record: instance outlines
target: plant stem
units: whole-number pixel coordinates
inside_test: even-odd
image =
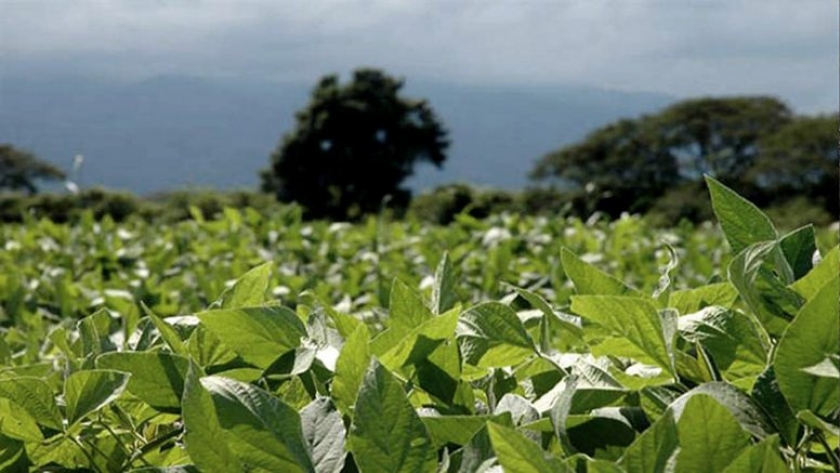
[[[826,451],[826,454],[831,464],[833,469],[836,473],[840,473],[840,461],[832,448],[828,443],[825,437],[822,432],[815,432],[813,435]]]
[[[72,435],[66,436],[79,448],[88,460],[90,464],[91,469],[95,471],[99,471],[95,463],[95,461],[92,455],[84,446],[79,440]]]

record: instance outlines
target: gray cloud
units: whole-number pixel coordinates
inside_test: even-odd
[[[803,112],[838,108],[838,5],[827,0],[686,0],[444,1],[331,0],[327,1],[237,1],[181,0],[176,2],[140,0],[84,1],[2,1],[3,16],[0,20],[0,57],[9,73],[35,68],[71,69],[77,72],[145,76],[160,74],[237,75],[310,82],[323,73],[347,71],[360,65],[380,66],[407,77],[481,83],[517,83],[532,84],[579,83],[612,88],[661,92],[678,96],[755,93],[780,95]]]

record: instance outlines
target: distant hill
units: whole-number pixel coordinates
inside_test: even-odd
[[[253,81],[217,80],[178,76],[127,82],[82,77],[0,78],[0,141],[23,147],[68,170],[75,154],[84,154],[85,162],[79,179],[82,186],[100,185],[144,194],[187,186],[213,187],[222,189],[256,187],[258,171],[267,166],[268,157],[283,134],[292,128],[295,111],[306,104],[311,84],[290,84]],[[527,184],[527,174],[536,159],[563,144],[578,140],[593,128],[619,118],[655,110],[672,101],[668,96],[644,93],[631,93],[579,87],[490,87],[407,80],[406,95],[427,98],[451,133],[452,146],[443,170],[421,167],[408,184],[417,191],[451,181],[510,189],[520,188]]]

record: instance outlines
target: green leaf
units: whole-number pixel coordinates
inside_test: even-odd
[[[567,469],[571,471],[585,471],[588,473],[627,473],[622,468],[611,461],[608,460],[594,459],[584,454],[579,454],[567,459],[563,462]]]
[[[192,465],[177,465],[179,466],[157,467],[146,467],[130,470],[129,473],[201,473],[201,471],[211,471],[209,470],[200,470]],[[217,469],[212,471],[218,471]]]
[[[436,462],[435,451],[430,437],[425,427],[408,400],[400,382],[375,359],[372,359],[356,400],[355,414],[350,435],[350,448],[360,471],[383,472],[425,472],[434,470]]]
[[[454,307],[457,300],[457,295],[455,291],[456,283],[454,273],[450,263],[448,253],[445,252],[436,269],[432,291],[432,310],[434,314],[440,315]]]
[[[840,379],[840,358],[836,355],[830,355],[818,363],[812,366],[803,369],[803,371],[814,376],[827,378]]]
[[[778,237],[771,220],[756,206],[713,178],[706,175],[705,179],[711,195],[713,210],[735,255],[747,247],[758,242],[774,240]]]
[[[736,288],[743,299],[759,319],[770,335],[780,335],[787,326],[788,322],[801,306],[801,298],[792,290],[786,287],[768,268],[768,261],[780,252],[777,242],[763,242],[752,245],[741,252],[732,260],[728,268],[729,279]]]
[[[808,273],[813,267],[812,260],[813,256],[817,249],[814,229],[813,225],[807,225],[791,232],[781,237],[779,243],[781,249],[787,262],[793,271],[794,280],[798,280]]]
[[[789,469],[779,454],[780,448],[778,435],[773,435],[766,438],[760,442],[745,449],[724,471],[724,473],[788,473]]]
[[[176,330],[162,318],[155,314],[143,304],[144,311],[157,329],[163,339],[172,351],[174,353],[187,356],[188,350],[185,344],[181,339]]]
[[[799,425],[795,415],[792,411],[790,406],[779,388],[775,373],[771,365],[759,376],[754,385],[751,394],[757,405],[760,405],[767,414],[769,419],[780,434],[782,439],[787,445],[792,446],[796,444]]]
[[[127,386],[127,390],[154,408],[165,412],[178,413],[180,409],[185,377],[190,365],[189,359],[182,356],[165,353],[139,352],[117,352],[100,355],[96,360],[97,368],[121,371],[130,373],[131,377]]]
[[[667,411],[664,415],[638,437],[625,451],[619,463],[628,473],[664,473],[667,469],[668,462],[676,450],[679,444],[679,437],[676,424],[671,411]]]
[[[583,261],[568,249],[564,248],[561,251],[561,261],[566,275],[574,284],[578,294],[583,295],[587,294],[608,295],[639,295],[636,291],[626,286],[619,280],[603,272],[592,265]]]
[[[749,438],[746,432],[742,430],[738,422],[731,413],[714,399],[703,394],[692,396],[687,402],[677,422],[680,448],[676,460],[676,473],[693,472],[704,473],[722,471],[736,459],[749,445]]]
[[[805,425],[815,430],[823,433],[826,437],[826,439],[830,445],[837,445],[838,437],[840,437],[840,427],[831,422],[829,422],[818,417],[812,412],[808,410],[804,410],[799,412],[796,417]]]
[[[458,323],[459,313],[456,309],[445,314],[432,318],[411,331],[399,342],[380,357],[380,362],[389,369],[396,370],[407,364],[412,364],[426,359],[443,342],[454,335]]]
[[[462,446],[468,444],[473,437],[483,428],[487,422],[493,422],[504,425],[513,426],[510,414],[506,412],[496,415],[468,415],[424,416],[420,417],[428,430],[435,448],[439,448],[448,444],[452,444]]]
[[[22,441],[0,435],[0,471],[17,472],[30,471],[25,445]]]
[[[815,296],[827,281],[829,281],[840,272],[840,246],[836,246],[830,250],[816,266],[803,277],[790,286],[795,291],[802,296],[805,300],[809,300]]]
[[[243,465],[251,465],[271,471],[296,472],[315,472],[304,440],[300,418],[297,412],[278,398],[267,392],[253,386],[225,378],[212,376],[201,379],[201,383],[209,392],[213,401],[220,425],[224,433],[223,437]]]
[[[182,415],[185,427],[184,440],[187,451],[193,463],[202,471],[210,473],[217,472],[221,473],[242,471],[241,466],[224,438],[224,434],[220,425],[213,401],[209,393],[201,384],[199,377],[200,370],[194,363],[190,363],[185,382],[182,401]]]
[[[26,377],[19,377],[0,381],[0,398],[7,398],[20,406],[40,424],[57,431],[63,430],[62,417],[56,404],[52,389],[49,384],[41,379]]]
[[[499,463],[505,471],[521,473],[554,473],[573,470],[566,469],[559,460],[547,456],[540,446],[532,441],[516,430],[493,423],[487,423],[487,429],[492,445],[497,455]]]
[[[225,365],[237,360],[237,355],[230,348],[223,344],[217,336],[202,325],[197,325],[189,336],[186,346],[190,357],[203,367],[209,367]]]
[[[503,395],[498,401],[494,410],[494,414],[501,414],[508,413],[514,425],[522,425],[531,423],[537,421],[540,416],[540,411],[526,399],[520,395],[508,392]]]
[[[457,335],[462,343],[462,351],[468,363],[484,367],[505,366],[510,366],[522,361],[526,356],[536,353],[536,347],[516,313],[508,306],[498,302],[485,302],[477,305],[462,313],[458,321],[457,330]]]
[[[486,423],[469,441],[460,451],[462,452],[459,473],[484,473],[491,470],[489,469],[496,464],[496,454],[493,450],[489,436],[487,426],[490,423]]]
[[[628,343],[623,353],[609,353],[616,356],[626,356],[642,362],[655,364],[676,378],[673,354],[670,348],[673,338],[667,336],[665,325],[657,310],[649,300],[641,298],[624,296],[572,296],[571,311],[607,329],[612,336]],[[633,346],[634,350],[628,350],[629,346]]]
[[[112,322],[112,318],[106,309],[101,309],[79,321],[77,325],[80,340],[82,344],[82,353],[90,358],[92,358],[102,353],[116,350],[116,347],[110,337],[110,330]]]
[[[313,401],[300,412],[303,432],[315,469],[319,473],[339,473],[344,466],[346,454],[344,449],[345,439],[345,429],[341,416],[329,398],[321,397]]]
[[[299,295],[299,300],[317,306],[319,310],[322,310],[334,324],[336,329],[342,337],[347,338],[353,333],[358,326],[364,324],[361,320],[353,316],[336,311],[328,304],[311,291],[307,291]]]
[[[669,260],[665,267],[660,269],[660,277],[657,286],[652,295],[652,298],[656,300],[659,304],[664,306],[669,300],[672,287],[671,273],[679,266],[679,256],[676,250],[669,244],[665,243],[665,247],[668,249],[669,255]]]
[[[672,402],[679,398],[679,393],[676,392],[663,386],[648,386],[642,388],[640,392],[641,396],[640,402],[644,410],[646,416],[654,422],[661,418],[667,411]]]
[[[804,305],[779,342],[774,359],[774,367],[779,386],[794,412],[808,409],[821,416],[827,416],[840,406],[840,387],[835,379],[819,377],[809,373],[804,370],[817,364],[827,357],[840,352],[840,339],[837,335],[840,331],[840,303],[837,296],[840,291],[840,279],[836,274],[833,279],[826,283],[820,291]]]
[[[36,421],[23,407],[12,401],[6,398],[0,398],[0,435],[13,439],[29,442],[39,442],[43,440],[43,435],[38,426]]]
[[[482,338],[493,342],[504,343],[525,348],[534,348],[533,342],[516,313],[508,306],[499,302],[486,302],[475,306],[464,312],[459,319],[459,335]]]
[[[567,420],[570,414],[576,389],[578,384],[578,377],[573,375],[565,377],[557,387],[559,392],[554,399],[549,411],[549,416],[555,437],[559,440],[566,451],[571,454],[576,452],[577,450],[572,444],[567,431]]]
[[[240,278],[230,287],[224,291],[214,305],[224,309],[237,309],[257,306],[267,301],[266,295],[271,277],[273,263],[267,262],[252,269]]]
[[[688,402],[696,395],[704,395],[710,397],[730,412],[740,425],[742,429],[748,432],[756,438],[764,438],[774,431],[773,424],[764,411],[762,407],[758,406],[754,401],[741,390],[726,382],[710,382],[701,384],[674,400],[669,407],[674,413],[675,417],[679,418]]]
[[[301,343],[301,339],[306,336],[305,326],[294,312],[284,307],[276,306],[213,310],[196,314],[203,326],[224,344],[241,357],[244,361],[262,369],[269,367],[280,356],[298,347]]]
[[[559,337],[568,344],[583,343],[583,331],[581,327],[565,319],[561,318],[543,298],[534,292],[517,287],[513,287],[517,294],[529,303],[533,307],[539,310],[543,313],[544,321],[549,322],[543,326],[550,333],[549,327],[557,327],[560,332]],[[550,341],[547,336],[542,338],[540,349],[544,352],[548,352],[547,347]]]
[[[630,446],[636,437],[636,433],[626,417],[621,413],[620,408],[603,408],[601,409],[593,410],[591,414],[579,415],[570,415],[567,420],[567,434],[570,442],[578,452],[594,457],[603,451],[611,452],[622,450]]]
[[[668,305],[684,315],[696,312],[708,306],[719,306],[730,308],[735,302],[738,296],[738,292],[732,284],[728,282],[711,284],[692,289],[678,290],[671,293],[669,300]]]
[[[352,412],[351,408],[354,404],[361,384],[370,361],[369,340],[368,328],[360,324],[345,342],[339,354],[336,364],[335,374],[332,384],[331,391],[333,399],[343,414],[351,416]]]
[[[432,318],[432,314],[426,306],[421,295],[409,287],[399,279],[395,279],[393,283],[390,295],[389,318],[390,326],[395,329],[402,330],[411,330],[423,324]]]
[[[87,370],[74,373],[66,378],[65,385],[66,417],[71,425],[93,412],[112,402],[120,396],[125,389],[130,378],[130,374],[118,371],[108,370]]]
[[[719,307],[713,306],[679,318],[679,329],[682,337],[693,343],[700,342],[712,356],[718,369],[723,373],[725,379],[750,388],[753,382],[764,370],[767,364],[770,347],[770,340],[760,323],[748,314]]]
[[[200,224],[204,224],[205,220],[202,212],[200,208],[194,205],[188,205],[188,209],[191,216],[196,222]]]
[[[428,394],[435,397],[448,405],[458,405],[472,410],[475,402],[473,389],[467,382],[462,380],[462,361],[457,343],[447,341],[440,345],[425,359],[414,361],[410,369],[405,370],[410,376],[411,381]]]

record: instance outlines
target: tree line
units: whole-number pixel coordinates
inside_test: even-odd
[[[548,207],[564,203],[582,215],[598,211],[614,216],[626,211],[643,212],[670,207],[674,218],[700,219],[705,216],[697,206],[703,175],[712,175],[762,206],[774,206],[799,198],[837,217],[838,211],[838,115],[797,115],[782,101],[765,95],[687,99],[654,113],[615,121],[592,131],[583,139],[540,157],[529,174],[534,184],[531,206],[539,208],[541,195]],[[376,69],[358,69],[345,84],[335,75],[324,76],[314,87],[308,104],[296,114],[295,127],[284,135],[269,159],[269,167],[260,173],[261,190],[277,197],[278,201],[299,203],[308,218],[351,220],[380,210],[384,206],[405,210],[412,195],[402,185],[420,160],[443,166],[450,141],[448,131],[427,100],[403,96],[404,81]],[[7,143],[0,146],[0,188],[36,193],[38,180],[63,179],[62,171]]]
[[[700,192],[703,175],[710,175],[727,184],[761,206],[773,206],[795,198],[804,198],[833,215],[838,214],[838,115],[795,115],[788,106],[776,98],[757,96],[689,99],[674,104],[656,113],[617,121],[593,131],[579,142],[559,149],[541,158],[530,175],[535,181],[561,183],[578,193],[585,193],[595,209],[614,215],[623,211],[646,212],[662,198],[672,199],[683,193]]]

